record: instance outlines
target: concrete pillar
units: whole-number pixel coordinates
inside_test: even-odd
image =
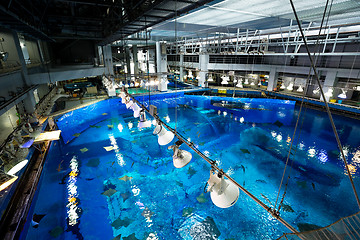
[[[335,94],[335,92],[333,88],[336,84],[337,75],[337,71],[327,71],[323,87],[323,91],[325,95],[325,98],[328,102],[330,98],[332,98],[336,97]],[[324,101],[322,95],[320,98],[321,101]]]
[[[133,71],[136,76],[138,76],[139,72],[139,67],[138,56],[138,52],[137,45],[133,45],[132,49],[133,61],[134,65],[134,69]]]
[[[277,87],[278,73],[276,68],[271,68],[270,70],[268,82],[268,86],[267,89],[268,91],[272,91]]]
[[[208,75],[208,71],[209,55],[207,54],[200,54],[199,57],[199,68],[200,72],[199,73],[198,86],[202,87],[206,87],[205,85],[206,77],[207,73]]]
[[[127,75],[126,73],[127,78],[126,76],[126,82],[128,83],[129,80],[130,82],[131,76],[131,67],[130,54],[130,50],[128,46],[125,46],[125,51],[126,65]]]
[[[104,46],[103,47],[103,54],[104,58],[105,74],[108,75],[114,75],[113,64],[111,48],[111,45],[109,44]]]
[[[41,46],[41,41],[39,40],[37,40],[37,44],[39,52],[40,58],[43,65],[45,61],[45,60],[42,47]]]
[[[34,95],[34,92],[33,91],[29,91],[26,96],[26,97],[23,101],[23,105],[26,112],[26,113],[30,113],[30,114],[34,112],[35,110],[36,103]]]
[[[179,62],[180,66],[180,71],[179,69],[180,74],[179,77],[181,82],[185,81],[184,80],[184,75],[185,77],[184,70],[184,54],[180,54],[180,64]]]
[[[13,37],[17,52],[19,59],[19,61],[21,65],[21,72],[22,76],[25,86],[31,86],[31,84],[30,80],[28,76],[28,71],[26,65],[25,59],[23,53],[20,43],[19,37],[16,31],[12,31],[13,35]]]
[[[167,91],[167,82],[168,84],[167,77],[167,63],[166,48],[166,44],[164,43],[156,42],[156,53],[157,73],[159,74],[157,74],[159,82],[159,90],[162,91]]]

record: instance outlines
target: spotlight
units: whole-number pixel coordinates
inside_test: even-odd
[[[286,87],[284,83],[285,82],[283,82],[280,87],[280,89],[285,89]]]
[[[126,103],[124,104],[126,104],[126,108],[129,109],[134,103],[132,100],[128,99],[126,99]]]
[[[213,203],[218,207],[222,208],[226,208],[230,207],[234,205],[238,199],[239,195],[239,190],[237,186],[229,180],[225,180],[221,172],[215,173],[215,171],[211,169],[210,173],[210,177],[208,181],[209,186],[208,187],[207,191],[210,192],[210,196]]]
[[[9,186],[15,181],[16,181],[18,177],[17,176],[13,176],[5,173],[1,171],[0,174],[0,191],[4,190],[5,189]]]
[[[303,92],[304,91],[301,85],[300,85],[298,89],[297,88],[297,92]]]
[[[144,109],[141,109],[140,114],[140,122],[138,123],[138,127],[139,129],[146,128],[151,126],[151,121],[146,119],[146,113]]]
[[[8,58],[8,54],[9,56],[8,52],[4,52],[0,51],[0,60],[3,60],[5,62]]]
[[[220,78],[222,78],[222,80],[221,84],[224,85],[228,84],[229,78],[230,77],[224,75]]]
[[[190,152],[183,150],[179,149],[179,148],[183,142],[179,140],[179,141],[176,142],[175,145],[169,146],[168,149],[173,149],[174,152],[173,157],[173,163],[176,168],[181,168],[185,166],[190,162],[192,158],[192,154]]]
[[[159,145],[166,145],[170,143],[173,139],[174,138],[174,134],[171,132],[165,129],[161,124],[162,123],[157,123],[157,125],[154,130],[153,134],[156,135],[158,135],[158,141]]]
[[[130,108],[131,108],[134,112],[133,116],[136,118],[138,118],[140,114],[141,109],[138,105],[138,104],[134,102]]]
[[[236,87],[241,88],[243,88],[242,79],[243,78],[239,78],[237,83]]]
[[[20,160],[10,161],[9,164],[4,165],[4,170],[7,174],[12,175],[14,175],[22,169],[27,165],[28,161],[27,159],[18,159]]]
[[[209,75],[209,77],[207,81],[210,82],[214,82],[213,77],[212,79],[212,75]]]
[[[338,95],[338,98],[346,99],[347,96],[346,95],[347,92],[345,90],[341,89],[342,91],[342,93]]]

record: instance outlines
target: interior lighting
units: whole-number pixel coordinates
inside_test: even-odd
[[[128,109],[135,103],[131,100],[128,100],[126,103],[126,108]]]
[[[12,183],[16,181],[18,177],[17,176],[13,176],[5,173],[6,172],[0,171],[0,191],[1,191],[5,189],[12,184]]]
[[[140,129],[145,128],[147,128],[151,126],[151,121],[146,119],[146,113],[144,109],[143,108],[140,112],[140,120],[138,124],[138,128]]]
[[[259,81],[258,84],[258,86],[261,86],[261,81]]]
[[[214,82],[214,81],[211,74],[210,73],[208,80],[206,81],[210,82]]]
[[[247,84],[248,86],[249,82],[248,78],[245,78],[245,80],[244,84]]]
[[[303,92],[304,91],[301,85],[300,85],[298,89],[297,88],[297,92]]]
[[[8,52],[6,52],[0,51],[0,60],[3,60],[4,62],[7,61],[8,57],[9,53],[8,55]]]
[[[286,89],[289,91],[292,91],[293,89],[293,83],[290,83]]]
[[[189,78],[193,78],[193,75],[191,70],[190,70],[187,76]]]
[[[158,136],[158,144],[161,145],[166,145],[170,143],[173,139],[174,138],[174,134],[171,132],[167,130],[159,123],[158,122],[153,132],[153,134]]]
[[[333,89],[329,88],[327,92],[326,91],[325,96],[330,98],[331,96],[332,98],[333,93]]]
[[[8,169],[9,169],[6,173],[10,175],[14,175],[22,169],[27,165],[28,161],[27,159],[23,160],[15,161],[14,162],[9,164],[4,167]]]
[[[244,117],[242,117],[239,119],[240,123],[243,123],[244,121]]]
[[[253,81],[249,84],[252,86],[256,85],[255,84]]]
[[[224,75],[220,78],[222,78],[222,80],[221,84],[224,85],[228,84],[229,78],[230,77]]]
[[[232,206],[235,204],[239,197],[239,190],[237,186],[233,183],[230,181],[226,179],[224,179],[223,175],[221,172],[215,173],[213,169],[210,172],[210,177],[207,183],[209,184],[207,191],[210,192],[210,196],[213,203],[218,207],[223,208],[227,208]]]
[[[183,142],[179,140],[179,141],[176,142],[175,145],[169,146],[168,149],[173,149],[174,152],[173,157],[173,163],[176,168],[181,168],[185,166],[190,162],[192,158],[192,154],[190,152],[183,150],[179,149],[179,148]]]
[[[130,107],[133,111],[134,112],[133,114],[134,118],[138,118],[140,115],[141,108],[139,107],[137,103],[134,102]]]
[[[346,99],[347,95],[346,97],[346,91],[342,89],[341,88],[342,92],[342,93],[338,95],[338,98]]]
[[[243,88],[242,79],[243,78],[239,78],[238,82],[237,83],[236,87],[241,88]]]
[[[319,94],[320,90],[320,88],[318,86],[317,88],[313,90],[313,94]]]

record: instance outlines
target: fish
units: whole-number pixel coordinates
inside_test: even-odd
[[[32,220],[32,227],[34,228],[38,228],[40,221],[47,215],[45,214],[34,214]]]
[[[202,123],[196,122],[193,124],[198,125]]]
[[[301,232],[306,231],[310,231],[315,230],[320,228],[322,227],[314,224],[302,223],[298,223],[297,225],[300,231]]]
[[[249,150],[247,149],[239,149],[244,153],[250,154]]]
[[[199,145],[202,146],[206,143],[204,142],[199,142]]]
[[[245,181],[243,181],[243,185],[245,188]]]
[[[182,183],[178,181],[176,181],[176,184],[181,187],[183,188],[183,183]]]
[[[66,179],[69,175],[71,172],[70,170],[68,173],[64,175],[62,179],[59,183],[60,184],[66,184]]]
[[[282,202],[281,207],[282,209],[287,212],[294,212],[294,211],[290,205],[284,204]]]
[[[101,126],[94,125],[90,125],[91,128],[101,128]]]
[[[130,177],[126,175],[124,177],[118,178],[118,179],[126,182],[131,180],[132,179],[134,178],[130,176]]]
[[[94,178],[87,178],[84,180],[90,181],[96,179]]]
[[[315,184],[313,183],[311,183],[314,190],[315,192]]]
[[[190,177],[194,175],[196,172],[197,171],[192,168],[190,166],[187,172],[188,175],[190,175]]]
[[[241,169],[242,167],[243,173],[245,173],[245,167],[242,165],[240,165]]]
[[[132,168],[135,162],[133,162],[131,166],[131,168]]]
[[[78,137],[82,134],[80,133],[76,133],[72,135],[75,137]]]
[[[281,123],[281,122],[277,120],[277,122],[276,120],[273,124],[280,128],[282,125],[283,127],[283,123]]]
[[[107,113],[102,113],[103,116],[104,114],[104,116],[109,114]]]
[[[115,163],[115,162],[114,160],[111,165],[112,167]]]
[[[108,125],[106,126],[110,129],[113,129],[115,127],[112,125]]]
[[[204,195],[204,193],[201,193],[197,198],[196,196],[196,200],[200,203],[204,203],[208,201],[207,200]]]
[[[122,193],[120,194],[123,199],[123,203],[124,202],[132,195],[128,192],[124,192],[126,193]]]
[[[100,159],[98,158],[93,158],[89,160],[88,161],[86,164],[86,166],[91,167],[97,167],[99,165],[100,161]]]
[[[123,237],[123,240],[139,240],[139,239],[135,237],[135,233],[133,233],[127,237]]]
[[[120,217],[118,218],[113,222],[112,222],[111,226],[115,228],[115,229],[119,229],[124,226],[124,227],[128,227],[133,221],[133,220],[126,217],[124,219],[120,219]],[[123,238],[124,240],[124,237]]]
[[[257,180],[256,181],[256,182],[261,183],[267,183],[265,180],[259,179]]]
[[[305,189],[307,186],[306,181],[296,181],[296,184],[300,187]]]
[[[81,149],[80,148],[81,153],[84,153],[88,151],[89,150],[85,147]]]
[[[270,202],[269,198],[262,194],[260,195],[271,205],[272,205],[271,200]]]
[[[338,186],[340,185],[340,181],[339,177],[334,177],[332,173],[330,174],[329,172],[325,172],[325,170],[321,170],[321,171],[316,168],[309,165],[304,165],[295,161],[292,162],[291,158],[288,160],[293,163],[289,166],[293,168],[295,170],[301,173],[301,175],[307,179],[312,181],[318,183],[328,186]],[[286,163],[286,157],[283,156],[279,153],[275,151],[272,151],[268,149],[261,145],[255,145],[264,151],[268,153],[274,157],[280,160],[284,163]]]
[[[155,212],[153,212],[147,207],[146,207],[141,214],[142,216],[149,219],[150,218],[151,218],[154,213]]]
[[[185,208],[184,208],[182,212],[182,216],[184,217],[187,217],[191,215],[194,209],[195,208],[189,207]]]
[[[56,238],[61,235],[64,231],[64,229],[60,226],[58,226],[49,231],[49,234],[54,238]]]
[[[106,151],[110,151],[115,149],[114,148],[113,146],[108,146],[107,147],[103,147]]]
[[[61,163],[64,161],[62,160],[59,164],[57,170],[56,168],[57,172],[60,172],[62,170]]]
[[[108,197],[110,197],[117,192],[115,189],[109,189],[107,190],[100,194],[107,196]]]

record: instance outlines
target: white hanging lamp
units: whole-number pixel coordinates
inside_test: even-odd
[[[207,191],[210,192],[210,196],[213,203],[218,207],[222,208],[226,208],[230,207],[234,205],[238,199],[239,195],[239,190],[237,186],[229,180],[225,179],[221,173],[215,173],[212,169],[210,172],[210,177],[207,183],[208,183],[208,187]]]
[[[298,89],[297,88],[297,92],[303,92],[304,91],[301,85],[300,85]]]
[[[139,129],[146,128],[150,127],[152,125],[150,120],[147,120],[146,117],[146,113],[144,109],[141,109],[140,114],[140,120],[138,124],[138,127]]]
[[[189,70],[189,72],[187,76],[189,78],[193,78],[193,75],[191,70]]]
[[[320,88],[318,86],[317,88],[313,90],[313,94],[316,94],[314,95],[319,94],[320,90]]]
[[[258,86],[260,87],[262,85],[260,80],[259,79]]]
[[[179,140],[179,141],[176,142],[175,145],[169,146],[168,149],[173,149],[174,152],[173,157],[173,163],[176,168],[181,168],[185,166],[190,162],[192,158],[192,154],[189,152],[185,150],[179,149],[180,146],[183,142]]]
[[[210,82],[214,82],[214,81],[211,74],[210,73],[208,80],[206,81]]]
[[[222,75],[224,76],[220,77],[222,78],[222,80],[221,84],[224,85],[228,84],[229,78],[229,76]]]
[[[237,83],[236,87],[241,88],[243,88],[242,79],[243,78],[239,78]]]
[[[289,91],[292,91],[293,89],[293,83],[290,83],[286,89]]]
[[[248,85],[249,83],[249,82],[248,78],[245,78],[245,80],[244,84]]]
[[[280,87],[280,89],[285,89],[286,87],[283,81]]]
[[[330,98],[331,97],[333,96],[333,89],[331,88],[329,88],[327,92],[324,94],[325,96]]]
[[[134,117],[137,118],[140,116],[140,112],[141,108],[139,107],[137,103],[134,102],[130,108],[132,109],[134,113],[133,114]]]
[[[153,132],[153,134],[158,136],[158,141],[159,145],[166,145],[170,143],[173,139],[174,138],[174,134],[171,132],[167,130],[159,123],[158,122]]]
[[[256,85],[255,84],[253,80],[250,84],[252,86]]]
[[[341,89],[342,91],[342,93],[338,95],[338,98],[345,99],[346,99],[347,96],[346,95],[347,92],[345,90]]]

